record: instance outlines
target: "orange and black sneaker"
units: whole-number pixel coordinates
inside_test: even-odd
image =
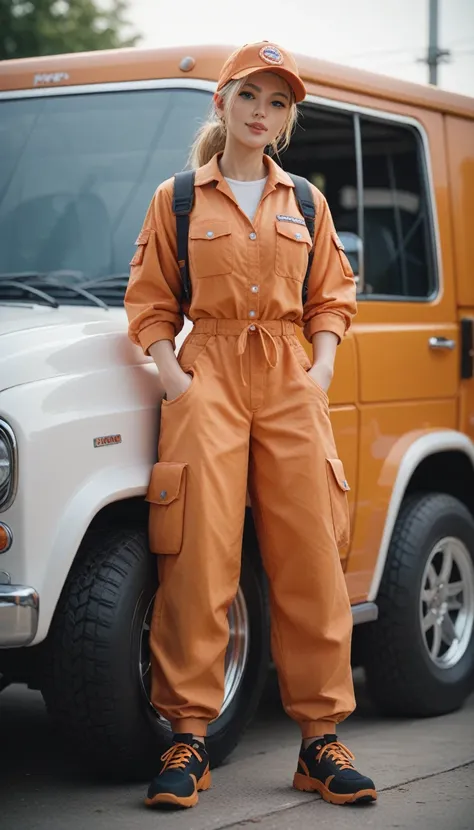
[[[302,744],[297,770],[294,777],[293,785],[296,789],[307,792],[318,792],[325,801],[338,805],[371,802],[377,800],[377,795],[373,781],[356,770],[352,763],[355,759],[351,752],[341,743],[337,740],[337,736],[333,734],[326,734],[309,745],[306,750]]]
[[[209,766],[209,759],[204,744],[198,741],[190,734],[175,734],[172,745],[161,757],[162,765],[160,771],[150,784],[145,802],[146,806],[151,807],[166,805],[186,808],[195,806],[198,801],[198,791],[207,790],[211,785],[211,776]]]

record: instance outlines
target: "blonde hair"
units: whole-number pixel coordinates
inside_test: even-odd
[[[189,154],[188,167],[197,168],[207,164],[216,153],[223,152],[226,142],[226,132],[225,121],[218,113],[213,100],[211,112],[206,122],[201,126],[196,135]],[[291,102],[286,122],[280,134],[270,146],[270,155],[277,155],[288,147],[297,121],[298,113],[292,90],[291,91]],[[230,80],[219,93],[223,100],[224,108],[224,117],[231,109],[237,96],[247,81],[246,77],[239,80]]]

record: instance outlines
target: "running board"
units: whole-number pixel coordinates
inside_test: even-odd
[[[365,602],[363,603],[356,604],[351,607],[353,618],[353,624],[356,625],[377,620],[378,616],[378,608],[376,604],[372,602]]]

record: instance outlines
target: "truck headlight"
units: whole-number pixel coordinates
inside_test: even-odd
[[[16,491],[17,463],[17,450],[15,436],[10,426],[4,421],[0,419],[0,511],[5,510],[12,502],[15,496]]]

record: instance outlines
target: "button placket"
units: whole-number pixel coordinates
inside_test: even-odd
[[[253,230],[248,233],[249,245],[249,272],[254,278],[259,272],[259,253],[258,236],[257,231]],[[260,286],[252,280],[248,285],[249,294],[247,303],[247,315],[250,320],[258,319],[260,313],[259,304],[259,296]],[[249,327],[249,331],[254,331],[255,327]]]

